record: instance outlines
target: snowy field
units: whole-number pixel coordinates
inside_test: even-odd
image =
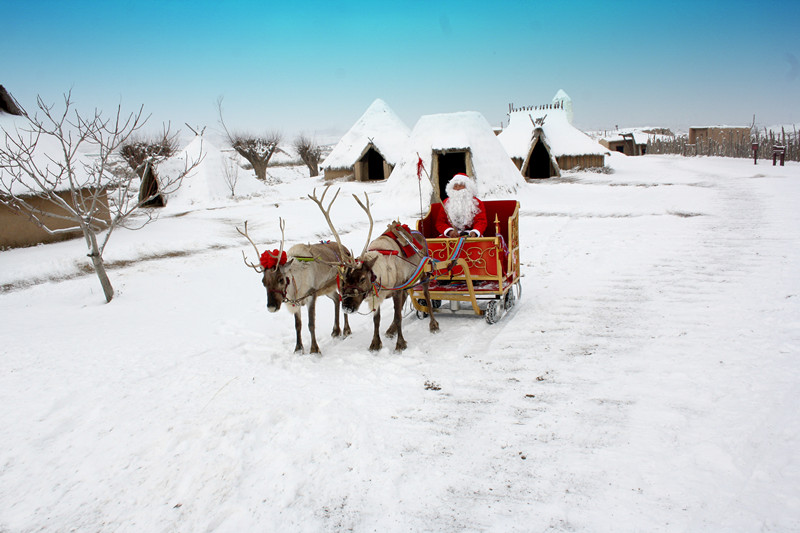
[[[105,254],[117,297],[106,305],[96,276],[87,273],[82,240],[0,252],[0,405],[0,532],[61,531],[185,532],[306,531],[528,531],[637,532],[676,531],[800,531],[800,166],[730,159],[614,156],[612,174],[577,173],[525,186],[520,193],[523,294],[514,310],[494,326],[475,316],[438,315],[442,330],[433,336],[409,311],[403,325],[410,348],[395,354],[392,341],[370,354],[371,316],[352,315],[353,336],[343,340],[331,339],[333,305],[326,299],[318,304],[317,328],[323,356],[295,355],[293,322],[289,313],[268,314],[259,276],[243,265],[241,253],[255,254],[234,229],[246,219],[261,249],[276,247],[278,216],[286,218],[288,243],[328,238],[323,217],[305,196],[323,183],[294,168],[276,169],[278,183],[261,197],[165,213],[144,230],[115,233]],[[346,183],[333,212],[346,244],[360,251],[366,234],[365,218],[348,193],[367,190],[375,203],[376,230],[400,214],[410,222],[419,204],[378,210],[383,184]]]

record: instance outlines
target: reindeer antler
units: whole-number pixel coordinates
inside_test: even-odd
[[[341,260],[342,264],[346,264],[350,262],[349,255],[342,243],[339,235],[330,218],[330,211],[341,189],[338,189],[328,205],[327,210],[323,204],[326,195],[331,186],[332,185],[327,185],[320,199],[316,195],[316,187],[308,197],[317,204],[322,212],[339,247]]]
[[[370,222],[370,226],[366,243],[362,252],[359,257],[363,256],[367,251],[369,245],[371,241],[371,236],[373,228],[373,217],[372,219],[369,203],[368,193],[365,192],[365,203],[362,203],[358,197],[354,194],[352,195],[359,205],[366,213],[368,217]]]
[[[274,259],[276,259],[275,269],[277,270],[280,266],[280,259],[283,254],[285,238],[285,220],[279,217],[279,224],[281,231],[280,249],[277,255],[267,250],[266,253]],[[245,230],[243,233],[237,226],[236,230],[248,240],[253,246],[259,258],[261,258],[261,254],[253,241],[249,236],[247,228],[248,221],[245,221]],[[245,264],[260,273],[266,270],[261,266],[248,262],[244,253],[242,252]]]
[[[283,254],[285,239],[285,220],[279,217],[279,224],[281,231],[281,235],[280,248],[276,257],[271,252],[267,251],[268,254],[273,257],[276,261],[275,269],[277,270],[280,266],[280,260]]]
[[[255,243],[249,236],[247,227],[248,221],[244,221],[244,227],[245,229],[243,233],[237,226],[236,230],[250,242],[253,246],[256,252],[257,256],[259,259],[261,255]],[[261,265],[256,265],[250,262],[249,263],[243,250],[242,252],[243,258],[245,265],[254,269],[259,273],[263,273],[264,269]]]

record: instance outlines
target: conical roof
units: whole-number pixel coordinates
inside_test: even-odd
[[[568,121],[566,111],[557,104],[515,110],[510,113],[508,126],[497,137],[511,158],[525,159],[528,155],[537,121],[543,122],[541,126],[550,147],[552,155],[556,157],[567,155],[575,156],[586,155],[601,155],[606,153],[607,149],[573,126]]]
[[[323,169],[345,169],[353,167],[371,143],[391,166],[397,163],[404,151],[410,133],[409,129],[387,104],[382,99],[376,99],[350,129],[340,140],[328,156],[319,166]]]
[[[237,179],[234,190],[237,196],[247,195],[264,190],[264,184],[255,178],[251,173],[235,167],[237,162],[207,139],[198,135],[183,149],[158,166],[158,176],[171,177],[177,176],[184,170],[187,161],[191,164],[202,157],[197,167],[184,177],[179,188],[167,194],[167,202],[169,206],[181,205],[202,204],[231,198],[231,189],[226,180],[226,173],[236,172]]]

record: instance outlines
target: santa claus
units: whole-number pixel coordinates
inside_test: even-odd
[[[443,208],[439,213],[436,220],[436,229],[442,235],[448,237],[468,236],[473,237],[481,237],[486,229],[488,221],[484,203],[475,196],[475,185],[473,180],[464,174],[456,174],[448,183],[446,187],[447,197],[443,203]]]

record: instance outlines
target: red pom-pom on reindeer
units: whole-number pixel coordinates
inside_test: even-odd
[[[272,250],[274,251],[266,251],[261,255],[260,260],[261,266],[265,269],[270,269],[274,268],[277,264],[284,265],[287,261],[287,253],[284,251],[282,252],[277,249]],[[280,260],[277,259],[280,253]]]

